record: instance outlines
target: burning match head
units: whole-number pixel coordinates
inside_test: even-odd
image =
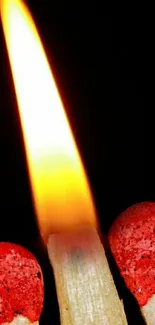
[[[134,205],[121,214],[115,221],[112,226],[109,233],[109,241],[111,249],[118,266],[127,286],[137,300],[141,308],[145,306],[155,294],[155,203],[147,202]]]
[[[35,257],[26,249],[18,245],[10,243],[0,243],[0,324],[9,323],[13,322],[16,317],[21,318],[23,324],[32,323],[38,321],[43,307],[44,289],[42,272],[40,267]],[[20,323],[19,319],[15,324]],[[23,322],[24,319],[27,319],[27,322]]]

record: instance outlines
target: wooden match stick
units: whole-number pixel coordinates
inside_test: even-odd
[[[12,70],[21,120],[23,126],[31,184],[36,211],[41,231],[44,235],[57,229],[64,229],[82,224],[96,224],[96,215],[88,184],[79,154],[74,142],[53,77],[50,71],[40,39],[32,18],[23,2],[19,0],[0,0],[2,23]],[[123,306],[118,296],[112,276],[110,272],[104,251],[96,231],[92,229],[85,229],[71,234],[57,234],[49,236],[48,250],[55,276],[62,325],[123,325],[127,324]]]
[[[155,295],[154,295],[148,300],[147,304],[142,307],[141,306],[141,311],[143,316],[145,320],[147,325],[154,325],[155,323]]]
[[[122,302],[120,300],[110,271],[103,247],[96,230],[92,228],[85,228],[72,233],[56,234],[50,235],[47,246],[50,260],[53,268],[55,278],[62,325],[91,325],[89,324],[98,325],[104,324],[107,325],[125,325],[127,322]]]

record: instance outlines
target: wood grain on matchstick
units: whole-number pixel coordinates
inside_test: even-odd
[[[122,303],[119,298],[115,286],[107,261],[104,250],[97,233],[95,229],[86,228],[76,232],[64,234],[55,234],[50,236],[48,242],[48,252],[54,272],[56,283],[57,292],[60,311],[61,323],[63,325],[102,325],[126,325],[127,323]]]

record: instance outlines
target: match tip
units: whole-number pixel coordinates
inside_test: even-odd
[[[129,208],[118,217],[114,222],[110,230],[109,235],[109,241],[111,250],[123,277],[129,290],[133,293],[137,300],[140,306],[144,306],[147,302],[155,293],[155,202],[144,202],[134,205]]]
[[[42,311],[43,305],[44,292],[43,277],[41,269],[35,257],[26,249],[18,245],[10,243],[0,243],[0,324],[6,323],[10,323],[18,316],[22,316],[27,318],[31,324],[39,320]]]

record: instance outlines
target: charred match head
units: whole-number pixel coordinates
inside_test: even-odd
[[[18,245],[10,243],[0,243],[0,324],[9,323],[13,322],[16,317],[23,317],[28,321],[23,324],[29,323],[33,323],[38,321],[43,308],[44,290],[43,277],[41,269],[35,257],[26,249]]]

